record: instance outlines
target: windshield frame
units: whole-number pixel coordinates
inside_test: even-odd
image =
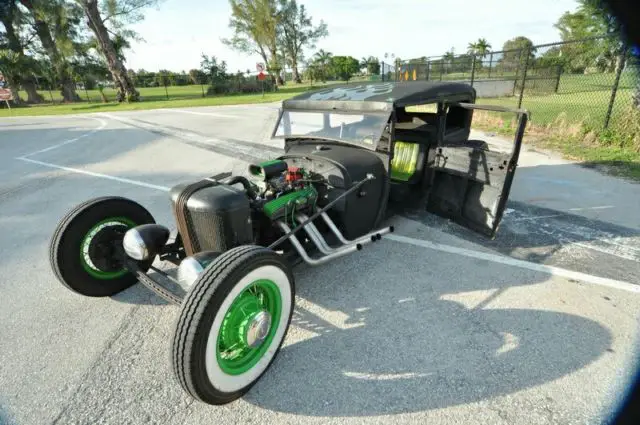
[[[282,139],[286,141],[292,139],[301,140],[305,139],[312,140],[323,140],[360,147],[374,151],[377,149],[381,136],[391,120],[392,111],[384,110],[386,111],[374,110],[376,111],[332,109],[317,108],[280,108],[278,117],[272,131],[271,138],[278,139]],[[369,144],[350,139],[329,137],[324,135],[302,134],[277,135],[281,123],[285,116],[285,113],[314,113],[323,117],[323,122],[326,124],[330,114],[343,115],[371,116],[381,118],[381,123],[379,128],[375,127],[379,135]]]

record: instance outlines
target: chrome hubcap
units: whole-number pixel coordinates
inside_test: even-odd
[[[256,313],[250,319],[246,329],[245,340],[248,347],[255,348],[261,345],[268,335],[271,325],[271,314],[267,311],[263,310]]]

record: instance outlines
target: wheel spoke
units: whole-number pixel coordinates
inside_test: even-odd
[[[279,289],[275,283],[269,280],[258,280],[239,294],[228,309],[222,322],[218,342],[218,348],[217,359],[222,369],[231,374],[242,373],[255,365],[266,352],[271,342],[280,320],[281,309]],[[253,322],[258,315],[268,314],[272,323],[264,334],[257,339],[255,335],[249,340],[249,328],[259,322]]]

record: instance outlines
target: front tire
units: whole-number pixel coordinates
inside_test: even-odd
[[[61,219],[54,232],[49,248],[51,267],[56,277],[65,287],[84,296],[97,297],[111,296],[124,290],[137,282],[135,275],[128,271],[122,263],[122,238],[127,230],[139,225],[156,223],[153,217],[144,207],[133,201],[125,198],[108,196],[92,199],[77,206]],[[147,270],[151,265],[151,261],[138,263],[143,270]]]
[[[241,246],[225,252],[205,269],[186,295],[176,326],[172,343],[172,353],[174,373],[184,390],[193,397],[208,404],[219,405],[231,402],[243,396],[269,368],[279,351],[288,330],[294,308],[295,284],[293,276],[287,264],[280,255],[269,249],[258,246]]]

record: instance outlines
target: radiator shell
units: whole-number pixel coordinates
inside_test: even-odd
[[[188,197],[182,208],[176,204],[180,196],[190,188],[191,184],[180,184],[172,188],[170,192],[171,200],[178,229],[183,241],[187,255],[192,255],[198,252],[207,251],[223,252],[240,245],[253,243],[253,226],[249,199],[243,191],[232,186],[218,183],[210,186],[200,187]]]

